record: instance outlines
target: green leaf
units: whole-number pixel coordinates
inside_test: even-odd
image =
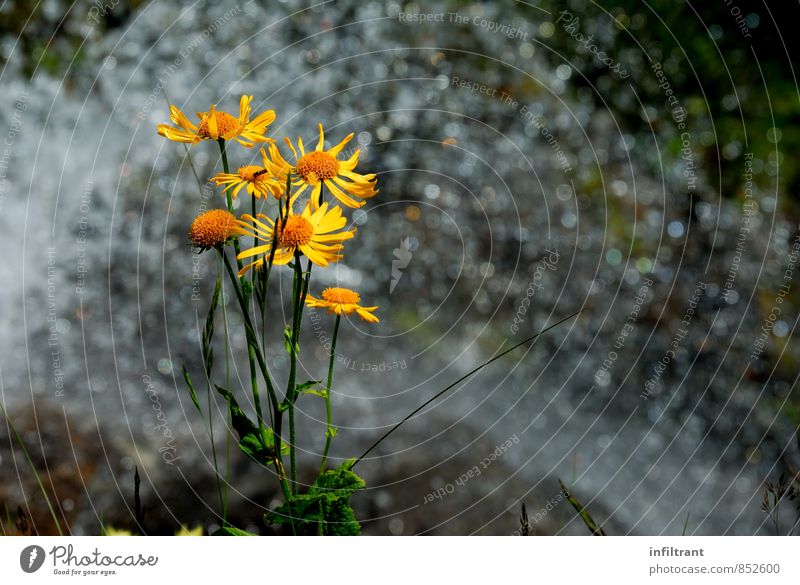
[[[292,339],[292,335],[291,326],[287,326],[284,330],[284,338],[285,350],[287,354],[291,355]],[[300,351],[299,339],[295,344],[295,355],[299,355]]]
[[[319,496],[307,494],[301,494],[293,497],[291,500],[272,511],[266,513],[264,517],[265,521],[269,524],[277,525],[291,523],[303,526],[307,529],[313,524],[318,523],[324,520],[323,513],[320,505],[321,499]],[[316,532],[311,531],[312,534]]]
[[[255,461],[265,466],[275,460],[275,448],[274,435],[271,429],[267,429],[260,435],[259,430],[255,423],[250,420],[240,407],[230,391],[217,385],[216,389],[225,399],[228,403],[233,428],[239,436],[239,447],[242,452]]]
[[[359,536],[361,529],[360,525],[356,518],[353,510],[348,501],[342,498],[331,503],[326,512],[325,524],[323,528],[324,535],[341,536]]]
[[[344,497],[348,498],[357,491],[367,486],[363,479],[349,469],[353,462],[352,459],[344,462],[338,468],[331,470],[327,470],[318,477],[309,489],[309,493],[324,495],[327,499]]]
[[[290,326],[286,326],[284,330],[284,334],[285,350],[287,354],[291,355],[292,337],[292,332]]]
[[[321,380],[310,380],[296,386],[296,390],[298,393],[303,391],[316,385],[321,383]]]
[[[221,291],[221,278],[218,277],[216,283],[209,308],[202,337],[202,355],[206,375],[209,379],[213,365],[214,358],[212,341],[214,332],[214,317]]]
[[[598,536],[606,536],[605,532],[602,528],[592,517],[587,510],[568,490],[562,481],[559,479],[559,484],[562,491],[568,501],[578,513],[586,526],[587,526],[593,535]]]
[[[202,410],[198,399],[197,394],[192,381],[189,373],[185,366],[182,366],[183,376],[189,390],[190,397],[194,405],[200,414],[202,415]]]
[[[335,437],[338,433],[339,428],[331,426],[326,429],[326,438],[330,438],[331,439]]]
[[[256,535],[237,528],[228,526],[225,526],[220,528],[211,535],[214,536],[256,536]]]
[[[361,529],[349,501],[351,496],[357,491],[365,487],[364,480],[348,469],[354,460],[347,460],[337,469],[324,471],[309,488],[308,493],[294,496],[291,500],[265,515],[265,521],[270,524],[292,524],[304,534],[340,535],[359,535]]]
[[[315,395],[324,398],[327,396],[327,390],[324,389],[320,390],[313,387],[321,383],[321,380],[310,380],[296,386],[295,391],[296,395],[304,394]]]

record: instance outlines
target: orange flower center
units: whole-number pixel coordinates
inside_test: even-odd
[[[277,240],[282,248],[294,248],[308,244],[312,240],[314,233],[314,229],[311,223],[305,217],[299,216],[290,216],[287,220],[284,226],[281,228],[279,223]]]
[[[239,125],[239,120],[226,112],[216,111],[210,114],[211,115],[215,116],[218,133],[219,136],[224,138],[237,129]],[[208,127],[208,117],[201,121],[198,127],[197,133],[201,138],[206,139],[211,138]]]
[[[214,209],[201,214],[196,217],[191,226],[189,232],[189,238],[196,246],[204,248],[210,248],[224,243],[230,236],[232,227],[234,226],[235,218],[232,214],[225,210],[219,209]]]
[[[339,173],[339,161],[332,155],[326,152],[318,151],[313,151],[308,153],[299,160],[296,167],[297,173],[305,180],[310,180],[314,181],[331,179]]]
[[[243,180],[249,182],[254,182],[265,174],[265,169],[262,167],[250,165],[239,167],[238,172],[239,177]]]
[[[335,304],[358,304],[360,301],[360,295],[353,291],[345,288],[333,287],[331,288],[326,288],[322,293],[322,297],[324,301]]]

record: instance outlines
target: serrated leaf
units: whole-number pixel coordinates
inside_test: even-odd
[[[182,370],[184,379],[188,387],[191,400],[198,411],[202,416],[202,410],[198,399],[197,394],[192,381],[189,373],[185,366],[182,366]]]
[[[347,500],[341,498],[331,503],[326,511],[325,523],[323,529],[324,535],[339,536],[356,536],[360,534],[361,528],[360,524],[357,520],[354,511]]]
[[[365,481],[348,468],[354,460],[347,460],[337,468],[323,472],[315,481],[309,489],[309,493],[318,494],[336,498],[343,497],[349,497],[357,491],[366,487]]]
[[[320,475],[310,487],[308,493],[295,496],[288,502],[264,515],[265,521],[270,524],[293,524],[295,531],[299,528],[302,533],[309,534],[338,535],[360,535],[360,525],[349,502],[351,496],[357,491],[365,487],[365,482],[348,468],[354,461],[349,459],[336,469],[327,471]]]

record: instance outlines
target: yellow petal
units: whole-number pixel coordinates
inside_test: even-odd
[[[340,152],[343,148],[353,137],[355,133],[351,133],[343,139],[339,144],[333,147],[329,150],[327,152],[336,158]],[[355,156],[357,156],[359,151],[357,149]]]
[[[327,184],[333,195],[340,201],[347,206],[353,208],[359,208],[365,205],[365,201],[358,201],[344,193],[341,189],[334,184],[334,182],[329,181]]]
[[[250,104],[254,96],[241,95],[240,101],[239,124],[241,125],[245,125],[249,119],[251,108]]]
[[[216,141],[219,137],[216,115],[215,106],[212,106],[207,116],[207,125],[209,136]]]
[[[192,123],[187,118],[180,109],[173,105],[170,105],[170,117],[173,122],[182,128],[186,130],[196,131],[196,126]]]
[[[316,149],[318,151],[322,151],[324,146],[324,132],[322,123],[319,123],[318,127],[319,129],[319,138]]]

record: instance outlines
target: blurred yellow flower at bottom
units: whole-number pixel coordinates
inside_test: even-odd
[[[117,529],[112,527],[106,527],[104,530],[106,536],[133,536],[132,532],[128,530],[121,529]]]
[[[175,536],[203,536],[203,529],[201,525],[199,525],[194,528],[189,529],[186,525],[182,525],[179,531],[175,533]]]

